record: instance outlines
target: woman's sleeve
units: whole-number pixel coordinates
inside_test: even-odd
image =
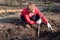
[[[27,22],[27,23],[31,24],[35,24],[35,22],[31,20],[30,21],[29,15],[25,14],[27,15],[24,16]]]
[[[47,24],[48,23],[48,19],[42,14],[43,13],[39,11],[41,10],[37,9],[38,14],[39,16],[42,20],[44,22]]]

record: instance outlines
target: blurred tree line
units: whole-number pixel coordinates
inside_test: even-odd
[[[31,1],[35,3],[36,4],[42,5],[43,1],[46,5],[47,4],[54,2],[52,1],[56,2],[60,2],[60,0],[0,0],[0,4],[3,4],[13,6],[18,6],[22,8],[26,5],[27,5],[27,3]]]

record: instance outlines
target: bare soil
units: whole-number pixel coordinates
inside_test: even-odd
[[[41,28],[40,32],[41,30],[40,36],[41,37],[37,38],[37,29],[33,28],[32,29],[26,28],[23,24],[25,23],[22,23],[20,19],[10,18],[6,19],[8,18],[2,19],[0,19],[0,40],[60,40],[60,20],[59,16],[60,18],[60,13],[56,13],[48,12],[44,12],[44,15],[48,18],[49,22],[52,26],[53,28],[57,30],[57,31],[52,33],[52,32],[49,31],[46,25],[42,23],[41,26],[42,24]]]

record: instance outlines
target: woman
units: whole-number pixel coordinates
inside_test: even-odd
[[[41,19],[45,24],[47,24],[49,30],[54,30],[51,26],[46,18],[35,5],[31,2],[29,2],[27,6],[28,7],[26,7],[22,10],[21,17],[22,21],[23,21],[28,24],[32,25],[39,24],[41,23]],[[28,26],[29,28],[31,27],[29,26]]]

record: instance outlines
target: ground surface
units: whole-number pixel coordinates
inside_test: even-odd
[[[60,13],[58,13],[46,12],[48,13],[44,12],[44,15],[48,18],[49,22],[52,26],[53,28],[57,30],[57,31],[53,33],[48,31],[47,26],[43,25],[42,25],[41,29],[40,38],[35,37],[37,36],[37,32],[36,31],[38,30],[33,29],[35,28],[30,29],[23,26],[24,22],[23,24],[19,18],[8,18],[0,19],[0,40],[60,40]]]
[[[35,30],[34,28],[30,29],[25,27],[25,26],[22,25],[25,23],[22,23],[19,17],[20,14],[18,12],[18,16],[17,14],[16,16],[17,12],[16,14],[14,13],[10,13],[12,12],[8,13],[0,13],[0,40],[60,40],[60,13],[44,12],[44,15],[48,18],[49,22],[52,26],[53,28],[57,30],[57,31],[53,33],[48,31],[47,26],[43,24],[42,23],[40,36],[41,37],[37,38],[37,31],[36,33],[37,29]],[[3,10],[12,9],[19,9],[21,7],[16,5],[20,5],[21,4],[17,1],[12,1],[12,3],[8,0],[3,1],[5,0],[0,0],[0,8],[1,10],[5,9]],[[56,4],[53,5],[60,5],[60,3]],[[13,17],[13,15],[14,15],[14,16]]]

